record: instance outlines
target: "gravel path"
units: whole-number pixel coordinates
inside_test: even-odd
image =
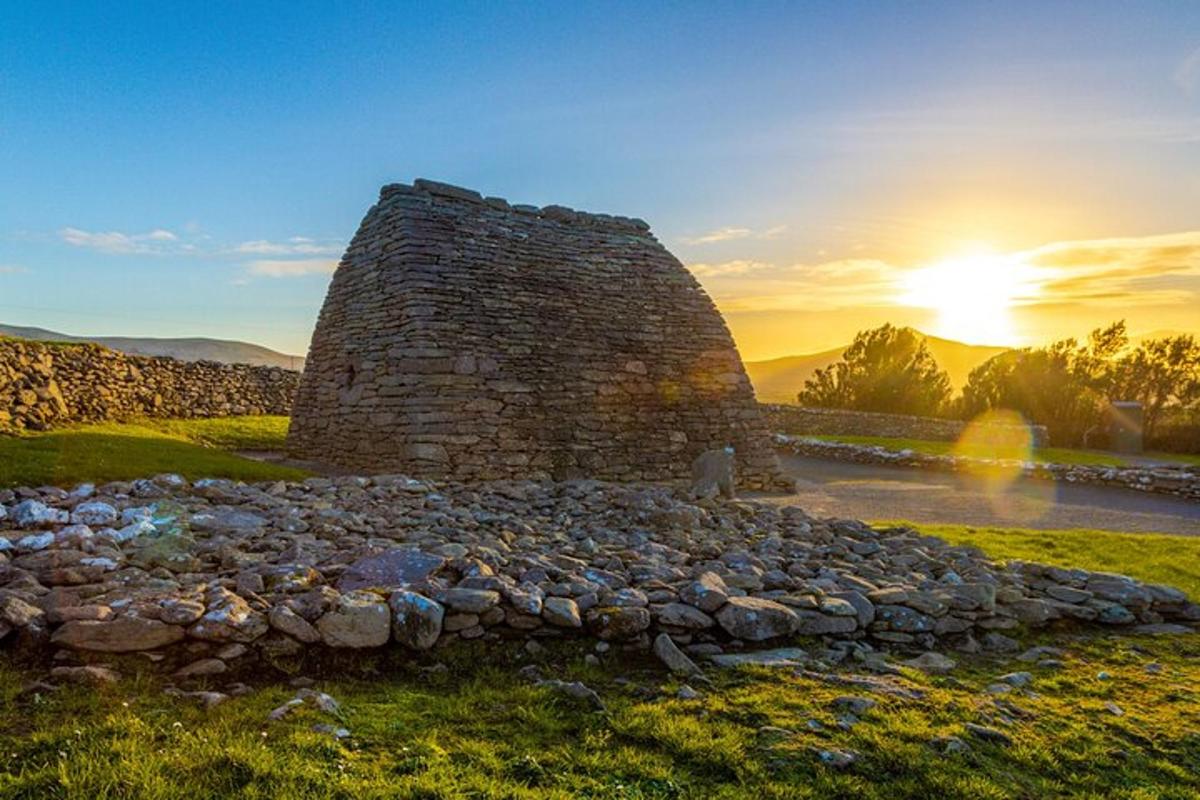
[[[809,514],[861,519],[900,519],[916,522],[1029,527],[1043,529],[1090,528],[1117,531],[1200,535],[1200,503],[1120,489],[1035,480],[1021,481],[999,496],[989,492],[983,482],[969,476],[876,465],[863,465],[782,455],[781,461],[787,473],[797,479],[799,495],[771,500],[801,505]]]

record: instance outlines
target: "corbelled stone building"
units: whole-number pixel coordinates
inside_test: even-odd
[[[578,212],[560,206],[526,207],[440,183],[418,180],[412,185],[388,185],[366,216],[335,273],[318,321],[292,416],[288,447],[293,455],[355,469],[470,480],[527,477],[661,480],[688,477],[691,459],[704,450],[732,444],[738,452],[739,483],[746,488],[780,486],[776,459],[740,358],[722,318],[693,276],[654,238],[642,220]]]

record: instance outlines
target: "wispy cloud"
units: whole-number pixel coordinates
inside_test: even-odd
[[[686,245],[700,245],[737,240],[744,239],[769,239],[777,237],[787,229],[783,225],[761,230],[734,226],[724,227],[704,233],[694,237],[680,237],[680,242]]]
[[[129,233],[118,231],[93,232],[74,227],[66,227],[57,232],[59,239],[68,245],[110,255],[207,257],[240,264],[242,272],[236,283],[241,286],[257,277],[286,278],[333,273],[338,261],[328,257],[339,255],[344,248],[344,243],[335,240],[296,236],[281,240],[257,239],[230,245],[214,241],[211,236],[201,234],[198,224],[188,223],[181,234],[159,227],[144,233]]]
[[[117,231],[101,232],[91,232],[72,227],[65,227],[58,232],[61,240],[73,246],[113,254],[151,254],[167,252],[179,239],[178,235],[166,229],[154,229],[146,233],[130,234]]]
[[[1200,230],[1173,234],[1053,243],[1019,254],[1022,260],[1035,268],[1039,281],[1038,297],[1045,300],[1110,305],[1197,302],[1200,298]]]
[[[253,275],[272,278],[288,278],[319,274],[330,274],[334,272],[338,264],[337,260],[329,259],[272,259],[270,260],[256,260],[249,263],[249,273]]]
[[[1180,62],[1173,76],[1175,82],[1184,92],[1190,96],[1194,95],[1200,87],[1200,47],[1197,47]]]
[[[21,274],[29,272],[25,267],[17,265],[7,264],[0,264],[0,274]]]
[[[712,264],[702,263],[690,264],[689,268],[704,284],[725,311],[752,311],[798,309],[826,310],[853,307],[888,305],[898,293],[904,270],[886,262],[873,259],[840,259],[832,261],[811,264],[801,263],[782,265],[765,262],[738,260]]]
[[[1023,251],[997,255],[983,268],[1002,268],[1005,263],[1021,269],[1022,294],[1013,301],[1024,306],[1071,303],[1092,306],[1142,306],[1190,303],[1200,305],[1200,230],[1154,236],[1056,242]],[[806,310],[851,309],[905,304],[906,280],[928,264],[898,265],[877,259],[857,258],[811,263],[779,264],[748,260],[734,260],[717,263],[694,263],[688,266],[725,311]]]
[[[243,242],[233,248],[233,252],[240,254],[259,255],[338,255],[344,247],[340,242],[328,241],[318,241],[308,237],[296,236],[281,242],[265,240],[258,240]]]

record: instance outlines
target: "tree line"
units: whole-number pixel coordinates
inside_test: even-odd
[[[1084,342],[1069,337],[1043,347],[1008,350],[973,368],[959,396],[954,396],[948,374],[938,366],[922,335],[910,328],[888,325],[859,332],[840,360],[815,372],[797,398],[802,405],[927,416],[971,418],[991,409],[1010,409],[1047,428],[1051,442],[1061,445],[1099,444],[1108,401],[1131,400],[1142,404],[1144,437],[1149,445],[1175,450],[1200,451],[1200,343],[1193,335],[1175,335],[1131,344],[1123,320],[1093,331]]]

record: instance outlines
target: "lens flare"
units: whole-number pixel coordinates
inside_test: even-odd
[[[954,446],[954,455],[967,458],[965,471],[969,479],[982,489],[995,515],[1013,522],[1027,523],[1042,517],[1055,502],[1055,488],[1053,482],[1023,478],[1024,470],[1033,458],[1033,439],[1031,427],[1019,413],[1007,410],[990,410],[970,422]]]

